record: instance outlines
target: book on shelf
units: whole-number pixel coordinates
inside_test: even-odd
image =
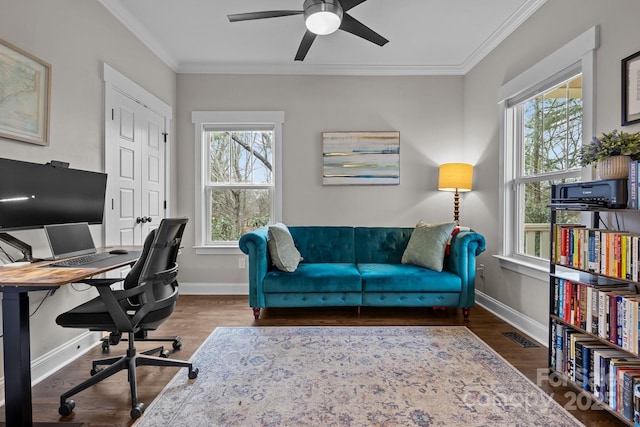
[[[633,420],[635,426],[640,426],[640,379],[636,378],[633,382]]]
[[[594,396],[601,402],[608,404],[609,402],[609,385],[608,378],[611,359],[623,359],[629,357],[629,355],[618,349],[609,347],[602,349],[595,349],[593,353],[593,384],[592,388]]]
[[[619,380],[624,372],[634,370],[640,372],[640,359],[623,358],[621,359],[611,359],[608,376],[609,384],[608,390],[609,392],[609,407],[613,410],[617,412],[621,409],[621,401],[619,391],[622,390],[618,388]]]
[[[638,161],[633,160],[629,162],[628,185],[628,209],[639,209],[638,200],[638,186],[639,182],[638,177],[638,170],[639,168]]]
[[[587,334],[579,333],[572,333],[569,338],[569,353],[567,358],[568,366],[568,377],[579,386],[582,387],[583,381],[583,358],[582,347],[585,343],[589,342],[593,343],[598,341],[597,338]]]
[[[576,343],[576,359],[575,363],[576,367],[576,385],[589,392],[594,392],[595,386],[595,352],[598,350],[604,350],[610,348],[605,344],[599,341],[590,342],[578,341]]]
[[[621,415],[628,420],[633,421],[634,417],[634,384],[640,384],[640,372],[629,371],[623,373],[621,399]]]
[[[623,413],[625,403],[624,388],[624,379],[625,375],[630,376],[640,376],[640,365],[638,366],[619,366],[617,370],[616,385],[616,403],[615,407],[616,408],[612,407],[616,412]],[[626,396],[629,398],[629,395]]]

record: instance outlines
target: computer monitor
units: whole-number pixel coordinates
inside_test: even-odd
[[[6,237],[8,231],[42,228],[46,225],[85,222],[91,224],[101,224],[103,220],[107,179],[107,175],[103,173],[81,170],[70,168],[59,162],[43,164],[0,158],[0,233]],[[15,246],[17,239],[10,237],[2,240]]]

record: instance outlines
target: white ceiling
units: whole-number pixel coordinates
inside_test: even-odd
[[[351,9],[349,14],[390,41],[383,48],[341,30],[331,35],[317,37],[303,62],[293,60],[305,30],[303,15],[230,23],[226,14],[271,10],[302,10],[302,0],[99,0],[107,9],[177,73],[261,73],[294,74],[446,75],[464,75],[547,0],[369,0]]]

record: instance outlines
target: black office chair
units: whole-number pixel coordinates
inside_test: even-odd
[[[172,344],[172,350],[165,350],[165,347],[161,345],[141,352],[142,354],[149,355],[157,354],[161,357],[168,357],[173,351],[182,349],[181,336],[161,337],[150,337],[147,330],[142,328],[134,336],[136,342],[167,342]],[[137,262],[128,273],[124,280],[120,278],[108,279],[99,279],[101,284],[106,284],[110,279],[112,284],[119,282],[123,283],[122,288],[126,290],[137,286],[143,266],[143,262]],[[105,353],[109,352],[111,345],[116,345],[123,341],[127,341],[127,338],[122,336],[122,331],[111,331],[107,337],[102,338],[102,351]],[[175,262],[177,258],[177,251],[174,252],[174,258],[170,262]],[[143,258],[145,254],[144,248],[140,258]],[[91,280],[85,282],[91,285]],[[175,284],[178,284],[176,280]]]
[[[171,218],[162,220],[157,230],[152,231],[146,238],[141,256],[128,274],[139,274],[137,285],[128,289],[114,290],[109,286],[114,283],[114,279],[94,279],[85,281],[98,289],[99,296],[57,317],[56,321],[60,326],[128,334],[128,350],[122,357],[112,357],[94,361],[90,378],[60,396],[59,414],[65,416],[70,415],[76,404],[70,397],[105,379],[122,370],[127,370],[131,393],[131,418],[135,419],[141,416],[144,411],[144,404],[137,401],[136,367],[143,365],[182,367],[188,368],[188,377],[195,380],[199,371],[190,362],[151,356],[137,353],[135,347],[135,334],[142,330],[154,330],[172,314],[178,297],[177,282],[178,266],[175,260],[188,218]],[[98,368],[106,364],[107,368]]]

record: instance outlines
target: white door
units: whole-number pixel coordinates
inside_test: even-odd
[[[105,159],[108,184],[105,221],[106,227],[106,245],[141,245],[149,231],[157,227],[160,221],[165,215],[165,126],[163,117],[118,91],[114,91],[111,97],[112,105],[108,105],[110,116],[106,124],[106,142]]]
[[[105,209],[105,226],[104,245],[141,245],[148,233],[159,225],[161,219],[171,215],[168,208],[169,194],[167,184],[169,180],[168,160],[170,153],[167,138],[170,132],[172,108],[161,100],[105,63],[102,68],[105,85],[105,170],[108,175]]]

